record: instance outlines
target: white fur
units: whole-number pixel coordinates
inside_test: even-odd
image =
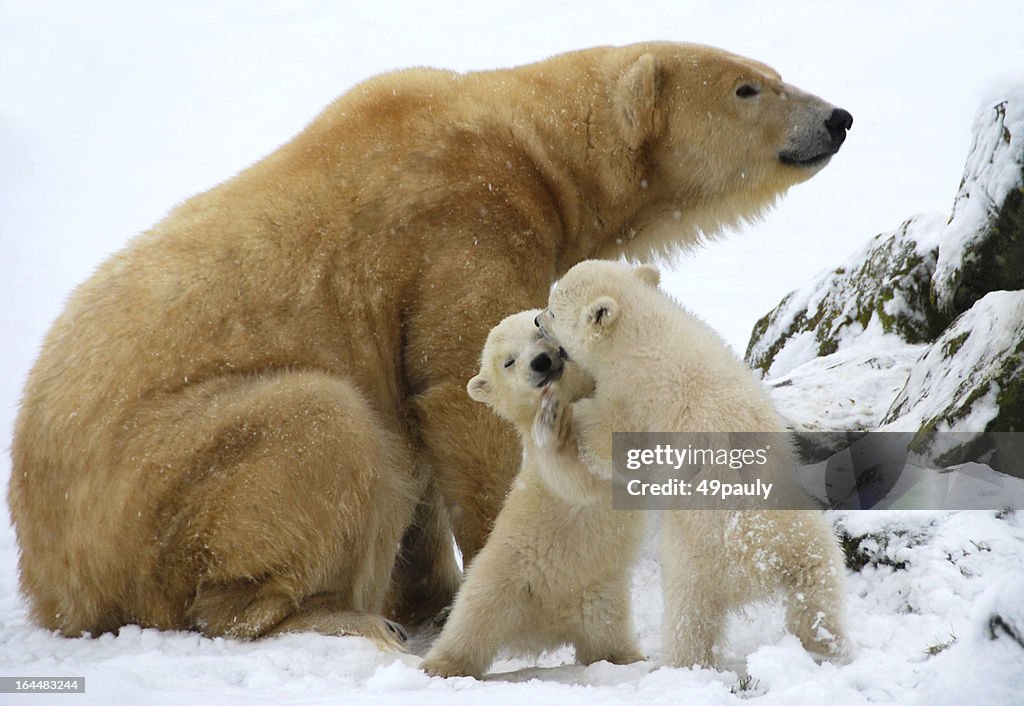
[[[501,648],[533,654],[568,643],[575,645],[577,661],[586,664],[602,660],[623,664],[643,659],[634,641],[629,598],[629,570],[641,539],[641,518],[635,513],[611,510],[608,486],[586,472],[573,455],[565,475],[557,468],[546,468],[543,474],[557,483],[555,490],[542,477],[541,460],[530,432],[542,393],[529,371],[529,361],[542,349],[557,357],[557,348],[542,339],[533,323],[536,310],[510,316],[493,329],[483,349],[481,372],[468,383],[470,396],[489,405],[518,429],[524,446],[522,466],[485,546],[471,564],[442,633],[424,660],[423,669],[432,675],[483,675]],[[568,365],[559,385],[576,396],[590,393],[593,381]],[[603,502],[594,502],[604,489]]]
[[[596,395],[572,405],[581,458],[600,477],[610,476],[612,431],[676,431],[716,433],[786,431],[760,384],[712,330],[657,289],[657,269],[647,266],[636,268],[621,262],[586,261],[572,268],[552,291],[548,309],[540,315],[542,325],[596,381]],[[781,591],[787,606],[787,626],[811,653],[840,658],[847,651],[843,626],[842,560],[834,537],[821,512],[804,510],[677,510],[664,513],[661,555],[666,609],[663,630],[663,659],[674,666],[715,665],[715,649],[721,645],[727,612]],[[793,480],[792,449],[783,449],[761,474],[786,501],[785,507],[809,507]]]

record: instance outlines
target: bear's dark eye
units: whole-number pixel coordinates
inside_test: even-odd
[[[508,368],[512,367],[515,362],[515,358],[509,358],[504,364],[504,368]]]
[[[743,84],[736,89],[735,94],[737,97],[744,98],[749,98],[757,95],[761,92],[757,87],[749,84]]]

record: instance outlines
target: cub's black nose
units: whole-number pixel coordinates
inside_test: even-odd
[[[552,366],[552,358],[546,353],[541,353],[531,360],[530,365],[531,370],[538,373],[546,373]]]
[[[853,120],[852,116],[848,111],[837,108],[831,114],[825,123],[827,129],[833,141],[834,147],[837,151],[846,138],[846,131],[852,128]]]

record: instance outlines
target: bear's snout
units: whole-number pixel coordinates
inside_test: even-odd
[[[841,108],[837,108],[832,111],[829,117],[824,123],[832,139],[834,150],[837,151],[845,140],[847,131],[852,128],[853,118],[849,112]]]
[[[821,105],[810,113],[804,115],[790,134],[786,147],[778,155],[781,162],[788,165],[816,170],[824,166],[839,149],[845,140],[847,131],[852,127],[853,121],[852,115],[846,110],[825,105]]]
[[[547,383],[560,378],[563,371],[564,365],[563,359],[553,352],[543,351],[533,357],[529,362],[531,383],[536,387],[540,387]]]
[[[530,364],[531,370],[540,373],[545,373],[552,368],[552,358],[546,353],[542,353],[533,358]]]

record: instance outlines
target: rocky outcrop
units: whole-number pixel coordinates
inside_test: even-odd
[[[938,215],[912,217],[894,231],[876,236],[844,263],[790,294],[755,325],[746,355],[747,363],[761,371],[779,399],[800,390],[818,395],[813,402],[824,409],[807,422],[798,418],[796,426],[822,430],[842,430],[841,425],[829,424],[827,410],[837,411],[833,418],[851,420],[841,409],[856,394],[867,397],[872,414],[859,414],[856,427],[909,431],[953,431],[976,432],[1024,431],[1024,86],[1022,82],[979,112],[963,177],[949,218]],[[868,367],[881,360],[876,386],[858,393],[849,380],[872,381]]]
[[[1024,289],[1024,187],[1021,180],[1024,163],[1024,96],[1017,94],[981,112],[975,122],[973,143],[967,159],[964,175],[955,200],[950,221],[941,239],[938,259],[932,281],[933,301],[946,316],[955,316],[966,311],[989,291]]]
[[[951,324],[926,351],[913,368],[905,385],[882,420],[883,427],[899,424],[904,427],[929,431],[1024,431],[1024,327],[1024,291],[998,291],[987,294]]]
[[[1007,432],[1024,432],[1024,290],[989,292],[953,322],[914,365],[903,388],[882,420],[881,429],[917,430],[918,434],[911,448],[945,467],[975,460],[983,461],[992,468],[1008,475],[1024,478],[1024,438]],[[937,437],[931,432],[953,432]]]
[[[749,364],[769,375],[782,374],[811,359],[830,355],[869,331],[892,334],[911,344],[932,341],[949,321],[936,311],[931,302],[931,282],[938,254],[935,234],[943,227],[945,219],[932,215],[910,218],[894,231],[875,236],[857,253],[836,269],[822,274],[811,284],[790,294],[773,310],[755,324],[746,355]]]

